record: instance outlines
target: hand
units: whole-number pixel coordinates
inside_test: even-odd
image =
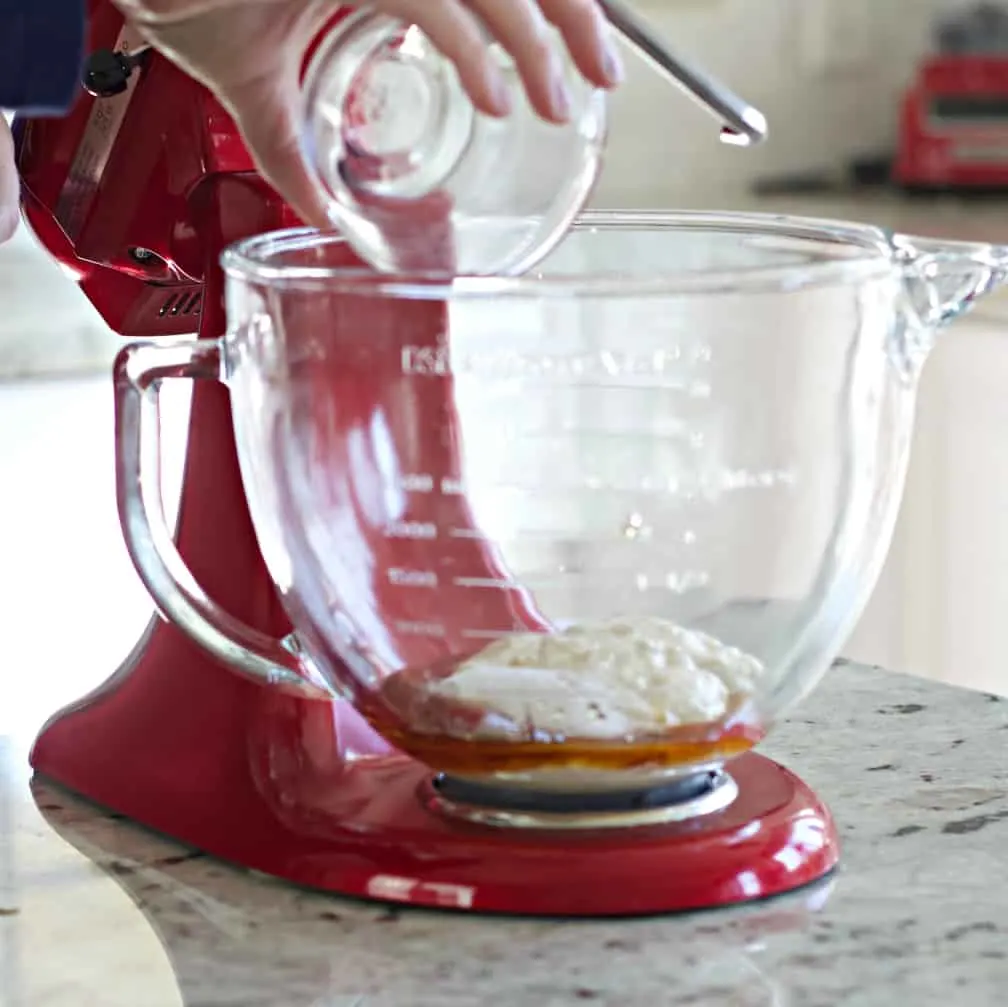
[[[118,6],[160,52],[210,89],[233,115],[259,170],[309,225],[324,227],[330,223],[325,206],[301,157],[298,119],[299,72],[309,43],[342,5],[329,0],[116,0]],[[594,0],[373,0],[367,7],[419,26],[455,67],[474,105],[487,115],[502,116],[509,111],[497,69],[488,51],[482,26],[509,52],[516,64],[533,108],[547,120],[561,122],[566,118],[556,58],[545,37],[550,22],[561,32],[575,65],[591,84],[612,89],[623,75],[605,20]]]
[[[14,145],[10,128],[5,118],[0,114],[0,244],[10,239],[16,231],[19,219],[19,185],[14,152]]]

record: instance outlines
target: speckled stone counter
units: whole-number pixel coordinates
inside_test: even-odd
[[[1008,998],[1008,701],[842,662],[764,749],[802,775],[831,804],[843,837],[843,866],[831,882],[800,895],[744,909],[642,921],[572,923],[491,919],[371,906],[307,893],[221,865],[97,812],[46,784],[34,784],[34,803],[11,744],[3,770],[0,812],[0,1000],[4,1007],[163,1007],[405,1007],[599,1005],[746,1007],[907,1007],[1004,1005]]]

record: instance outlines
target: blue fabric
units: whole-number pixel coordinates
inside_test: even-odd
[[[74,96],[79,83],[83,57],[85,26],[84,0],[0,0],[0,108],[32,116],[59,115],[66,111]]]

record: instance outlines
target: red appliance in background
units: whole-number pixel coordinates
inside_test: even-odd
[[[915,80],[903,99],[900,120],[897,154],[894,165],[894,180],[904,187],[922,189],[1008,189],[1008,55],[962,54],[940,54],[927,58],[919,69]]]

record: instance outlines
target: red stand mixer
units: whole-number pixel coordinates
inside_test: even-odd
[[[686,780],[680,793],[662,799],[681,803],[680,822],[615,829],[523,832],[468,823],[441,816],[423,796],[430,788],[430,771],[388,746],[348,704],[307,698],[267,688],[218,664],[169,623],[156,617],[123,666],[99,690],[52,718],[37,739],[30,760],[37,773],[120,815],[229,862],[312,887],[401,903],[471,910],[560,915],[625,915],[702,908],[777,894],[820,879],[838,862],[836,835],[828,812],[798,778],[765,757],[749,753],[730,764],[739,795],[723,810],[702,814],[720,781]],[[128,337],[219,336],[226,330],[220,252],[237,239],[298,223],[293,214],[255,173],[233,121],[207,91],[142,44],[112,6],[98,2],[90,11],[91,95],[82,92],[66,119],[20,121],[16,128],[25,220],[48,251],[61,263],[112,329]],[[226,389],[200,382],[193,392],[187,456],[176,535],[178,549],[211,598],[235,617],[279,641],[292,631],[257,546],[239,473]]]

